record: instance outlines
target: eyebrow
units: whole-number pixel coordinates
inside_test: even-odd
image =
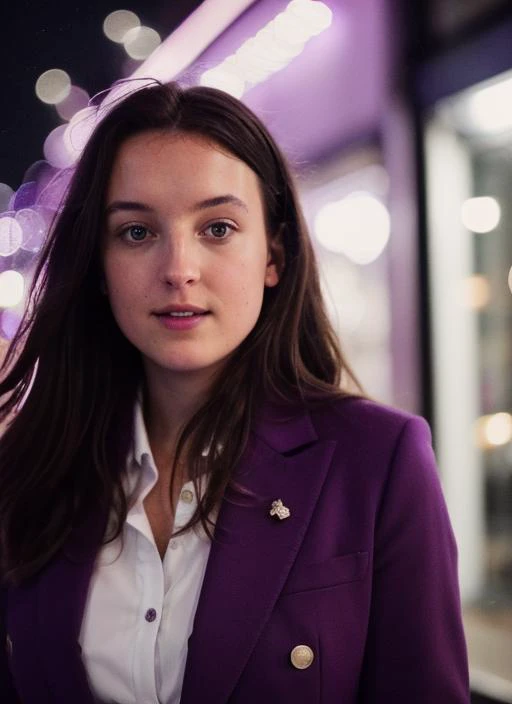
[[[245,202],[231,194],[225,194],[200,201],[194,204],[191,209],[193,212],[208,209],[220,205],[228,204],[236,206],[248,212],[248,208]],[[129,211],[152,212],[153,208],[146,204],[134,201],[114,201],[105,208],[105,217],[119,211]]]

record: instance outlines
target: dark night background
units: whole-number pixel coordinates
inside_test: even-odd
[[[35,161],[42,158],[44,140],[50,131],[63,122],[53,106],[42,103],[34,93],[35,83],[40,74],[51,68],[61,68],[70,75],[72,83],[85,89],[92,96],[126,74],[128,57],[122,45],[113,43],[103,33],[103,21],[110,12],[121,9],[131,10],[137,14],[142,23],[156,30],[163,40],[195,9],[201,4],[201,0],[169,0],[165,2],[144,3],[140,0],[114,1],[97,0],[64,2],[31,2],[27,0],[10,0],[9,4],[0,14],[0,65],[2,69],[2,92],[0,114],[0,181],[17,189],[27,168]]]

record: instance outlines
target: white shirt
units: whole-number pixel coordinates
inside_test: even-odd
[[[101,548],[90,585],[79,640],[92,691],[103,702],[121,704],[179,704],[187,655],[188,644],[210,549],[210,541],[201,530],[192,530],[170,540],[163,562],[160,557],[143,504],[144,499],[157,482],[158,472],[151,452],[143,419],[141,407],[138,403],[135,412],[134,450],[128,461],[126,487],[127,495],[132,498],[127,518],[119,538]],[[197,503],[192,481],[183,486],[176,510],[174,528],[184,525],[192,515]]]

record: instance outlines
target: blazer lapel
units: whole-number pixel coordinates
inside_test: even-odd
[[[194,704],[199,701],[215,704],[225,704],[233,690],[282,589],[305,534],[323,485],[336,443],[319,441],[307,413],[284,419],[282,412],[268,409],[258,424],[236,475],[237,482],[246,490],[245,495],[231,490],[227,492],[220,511],[191,636],[180,704]],[[272,502],[279,499],[290,511],[290,516],[282,520],[270,514]]]

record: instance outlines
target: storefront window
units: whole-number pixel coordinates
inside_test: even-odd
[[[338,158],[327,164],[315,166],[314,173],[300,180],[301,195],[309,228],[319,264],[323,291],[328,310],[344,351],[366,391],[374,397],[389,403],[393,403],[392,375],[390,341],[391,331],[391,313],[387,255],[391,228],[390,216],[387,205],[388,187],[388,176],[381,162],[379,149],[367,148]]]
[[[459,543],[461,580],[473,684],[477,690],[512,702],[512,236],[512,74],[506,74],[439,103],[431,116],[426,138],[430,284],[432,304],[436,431],[442,476]]]

